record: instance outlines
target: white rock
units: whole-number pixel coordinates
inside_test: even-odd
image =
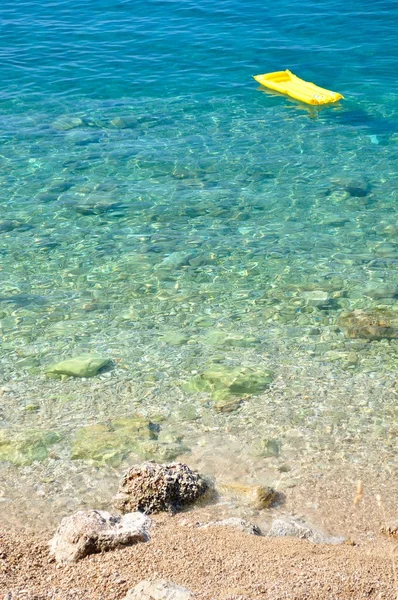
[[[160,580],[146,580],[142,581],[133,589],[129,591],[123,600],[194,600],[194,596],[188,589],[173,583],[166,580],[158,579]]]
[[[127,513],[123,517],[112,515],[105,511],[93,510],[79,511],[68,517],[63,518],[58,528],[50,542],[50,555],[54,557],[57,562],[63,564],[77,561],[87,555],[94,553],[111,550],[120,546],[126,546],[141,542],[145,542],[150,539],[149,532],[151,521],[147,516],[139,512]]]
[[[219,521],[213,521],[205,524],[200,527],[202,528],[206,528],[214,526],[226,526],[235,528],[248,534],[255,535],[261,535],[260,529],[255,525],[249,522],[244,520],[237,517],[232,517]]]
[[[298,518],[286,516],[287,517],[279,517],[273,520],[267,535],[273,537],[294,537],[308,540],[314,543],[333,544],[338,544],[344,542],[344,537],[333,537],[313,528],[303,520]]]

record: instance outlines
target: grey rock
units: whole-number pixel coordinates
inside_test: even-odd
[[[32,226],[17,220],[1,220],[0,223],[0,233],[7,233],[16,229],[20,231],[26,231],[32,229]]]
[[[120,547],[128,546],[140,542],[145,542],[150,539],[149,532],[151,522],[148,517],[138,512],[127,514],[121,517],[113,515],[105,511],[95,510],[77,511],[72,516],[64,517],[50,542],[50,555],[55,558],[56,562],[62,564],[73,563],[90,554],[111,550]]]
[[[186,588],[169,581],[162,579],[156,580],[145,580],[138,583],[136,587],[128,592],[123,600],[194,600],[193,594]]]
[[[83,121],[80,117],[66,116],[62,116],[55,120],[52,124],[52,128],[61,131],[66,131],[83,125]]]
[[[111,212],[117,210],[125,208],[120,202],[111,198],[104,197],[100,196],[91,196],[84,200],[75,204],[74,209],[79,213],[85,215],[99,215],[104,213]]]
[[[9,232],[16,228],[18,226],[18,222],[17,221],[9,220],[3,220],[1,221],[0,222],[0,232]]]
[[[195,255],[191,252],[181,251],[176,251],[167,256],[156,268],[179,268],[188,264],[189,260]]]
[[[314,528],[302,519],[288,516],[281,516],[273,520],[267,535],[271,537],[294,537],[302,539],[306,539],[314,543],[329,544],[339,544],[344,541],[344,537],[336,537],[330,536]]]
[[[315,290],[311,291],[302,292],[302,296],[308,305],[318,307],[326,306],[330,302],[330,298],[327,292],[320,290]]]
[[[117,117],[111,120],[109,124],[113,127],[117,129],[133,128],[137,126],[139,123],[138,119],[134,116],[130,115],[127,116]]]
[[[205,481],[196,473],[183,463],[160,464],[153,462],[147,462],[140,465],[134,465],[124,476],[114,501],[114,506],[123,513],[137,510],[147,513],[166,511],[175,511],[188,504],[192,503],[205,493],[208,487]]]
[[[227,527],[232,527],[250,535],[261,535],[261,530],[255,525],[249,522],[244,520],[237,517],[233,517],[219,521],[213,521],[205,524],[200,527],[205,528],[216,526]]]
[[[393,298],[398,298],[398,286],[394,284],[385,284],[381,283],[373,282],[366,287],[364,291],[364,295],[374,299]]]
[[[331,183],[334,189],[342,189],[348,193],[352,197],[364,197],[368,195],[371,191],[371,187],[367,181],[361,177],[359,178],[335,178],[331,179]]]

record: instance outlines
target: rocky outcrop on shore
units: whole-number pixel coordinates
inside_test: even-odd
[[[80,559],[90,554],[112,550],[142,542],[150,540],[149,531],[151,523],[149,518],[143,514],[138,512],[127,514],[121,517],[113,515],[105,511],[95,510],[79,511],[62,520],[50,543],[50,556],[54,558],[57,563],[63,564],[76,562]]]
[[[153,462],[147,462],[140,465],[133,465],[123,477],[118,493],[114,499],[114,505],[124,516],[115,515],[99,510],[79,511],[62,520],[50,543],[50,555],[60,564],[75,562],[88,555],[148,541],[151,522],[146,513],[168,512],[172,514],[199,499],[210,488],[205,480],[183,463],[160,464]],[[279,515],[272,522],[266,535],[270,537],[296,537],[316,543],[334,544],[341,543],[345,539],[330,536],[311,526],[302,519],[295,517]],[[246,486],[238,484],[222,484],[220,489],[226,489],[228,493],[232,492],[247,495],[250,501],[248,505],[257,510],[271,509],[274,499],[278,497],[277,491],[265,486]],[[197,524],[200,528],[221,527],[231,527],[252,535],[263,535],[258,526],[241,518],[233,517]],[[259,490],[262,501],[258,502]]]
[[[167,511],[174,512],[182,507],[193,503],[207,491],[208,485],[200,475],[192,471],[187,465],[180,463],[173,463],[165,465],[149,462],[133,466],[124,476],[114,501],[114,506],[123,513],[139,510],[148,514],[156,512]]]

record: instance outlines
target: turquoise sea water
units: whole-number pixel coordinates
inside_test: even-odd
[[[135,413],[157,423],[155,459],[183,457],[212,475],[234,467],[238,477],[281,479],[284,465],[308,478],[318,469],[332,471],[340,464],[357,465],[343,476],[354,482],[364,468],[390,479],[395,467],[397,321],[398,237],[396,193],[397,123],[397,69],[396,12],[392,1],[343,2],[339,0],[295,2],[155,0],[22,1],[3,0],[0,9],[0,209],[0,361],[4,390],[0,400],[3,500],[10,503],[32,490],[50,499],[60,494],[61,481],[69,480],[59,510],[79,504],[106,462],[115,440],[107,439],[98,455],[73,456],[73,439],[81,427],[99,423],[115,431],[114,420]],[[272,369],[275,378],[268,392],[219,409],[205,391],[197,392],[191,380],[215,365],[223,368]],[[310,107],[260,88],[251,75],[288,68],[303,78],[343,94],[346,100],[328,107]],[[112,370],[90,380],[49,381],[42,373],[50,363],[84,352],[98,353],[113,360]],[[118,437],[117,460],[111,461],[115,479],[130,459]],[[376,323],[376,335],[358,331],[358,316]],[[139,457],[152,457],[151,450],[136,449]],[[347,324],[342,315],[361,310]]]

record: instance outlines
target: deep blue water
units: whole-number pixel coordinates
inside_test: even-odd
[[[396,35],[396,4],[388,1],[346,2],[339,0],[301,3],[286,1],[275,3],[232,1],[213,2],[209,1],[97,1],[13,2],[6,0],[1,5],[1,57],[2,99],[38,103],[66,97],[68,103],[81,96],[97,99],[109,99],[178,96],[182,94],[204,94],[202,102],[219,95],[239,96],[248,108],[262,101],[250,80],[250,74],[288,68],[304,77],[341,91],[352,103],[381,102],[388,91],[396,91],[397,46]]]

